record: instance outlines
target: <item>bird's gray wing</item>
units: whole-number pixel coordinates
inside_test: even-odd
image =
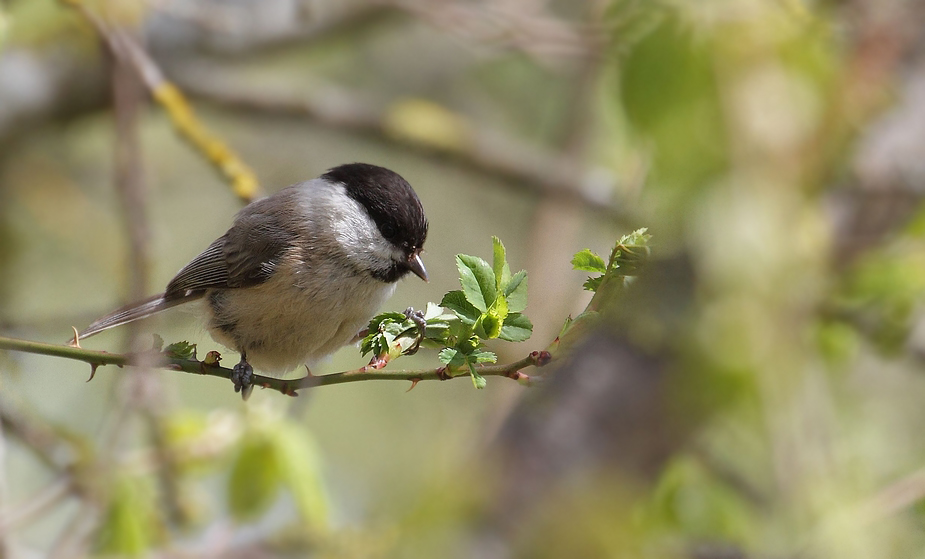
[[[257,285],[267,280],[274,272],[281,258],[292,244],[298,223],[285,223],[277,208],[287,207],[292,201],[278,199],[272,202],[265,199],[253,203],[242,210],[229,230],[178,272],[168,285],[165,293],[123,307],[96,321],[78,335],[80,340],[105,330],[143,318],[183,303],[202,297],[208,288],[237,288]],[[291,196],[295,193],[283,191],[282,196]]]
[[[227,234],[215,241],[204,251],[183,267],[169,283],[165,292],[165,299],[180,298],[194,293],[201,294],[206,289],[212,287],[227,287],[229,278],[227,264],[224,257],[224,248]]]
[[[230,229],[182,269],[168,285],[164,299],[186,297],[195,293],[202,294],[205,289],[250,287],[264,282],[272,275],[287,249],[291,246],[296,233],[292,227],[287,227],[276,208],[280,207],[279,203],[272,204],[265,199],[251,204],[239,213]]]

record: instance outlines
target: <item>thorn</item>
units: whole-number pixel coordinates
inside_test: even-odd
[[[91,372],[89,377],[86,382],[90,382],[94,378],[99,365],[98,363],[93,363],[89,366],[91,366]]]
[[[420,381],[422,379],[418,378],[413,378],[415,379],[411,379],[411,386],[406,390],[406,394],[407,393],[414,389]]]
[[[452,378],[447,372],[447,368],[446,367],[442,367],[438,369],[437,368],[436,374],[439,380],[444,381],[444,380],[448,380]]]
[[[72,325],[72,328],[74,335],[73,339],[68,343],[69,346],[77,348],[81,348],[80,344],[79,343],[79,333],[75,326],[74,328]],[[91,378],[92,380],[92,376],[91,374]]]

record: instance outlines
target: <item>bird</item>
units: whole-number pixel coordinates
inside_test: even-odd
[[[401,175],[384,167],[363,163],[350,163],[331,168],[317,178],[295,184],[249,204],[236,215],[230,228],[184,267],[169,281],[164,292],[121,308],[97,320],[77,335],[77,341],[183,304],[198,303],[198,312],[213,340],[240,353],[240,362],[233,367],[232,382],[245,398],[251,393],[254,368],[272,374],[284,374],[301,365],[310,366],[358,338],[358,334],[396,289],[397,282],[411,272],[426,282],[428,275],[420,255],[428,233],[428,223],[421,202],[410,184]]]

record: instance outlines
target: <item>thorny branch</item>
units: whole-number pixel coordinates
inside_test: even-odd
[[[173,357],[156,351],[122,354],[4,337],[0,337],[0,349],[59,357],[85,362],[91,366],[91,378],[98,367],[104,365],[131,366],[143,360],[151,359],[157,368],[223,378],[230,380],[233,373],[232,369],[221,366],[211,359],[202,360]],[[468,374],[450,375],[444,367],[432,369],[409,369],[386,371],[364,367],[359,369],[323,375],[309,375],[296,379],[284,379],[255,375],[253,385],[273,390],[295,397],[298,390],[322,386],[374,380],[403,380],[415,383],[427,380],[445,380]],[[477,365],[476,370],[481,376],[498,376],[510,378],[526,384],[532,382],[532,378],[520,371],[529,366],[540,367],[549,363],[552,357],[548,351],[535,351],[520,360],[507,364]]]

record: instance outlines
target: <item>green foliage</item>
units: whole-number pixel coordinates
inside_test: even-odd
[[[902,349],[909,335],[925,292],[925,244],[919,239],[907,239],[886,250],[873,254],[858,262],[847,276],[835,304],[839,314],[847,318],[861,329],[883,351],[892,353]]]
[[[259,425],[245,433],[231,470],[227,492],[229,509],[237,520],[246,521],[260,516],[274,503],[282,488],[293,498],[304,524],[315,528],[327,526],[327,503],[320,476],[320,468],[317,451],[313,442],[306,433],[303,427],[285,419],[262,417]]]
[[[697,186],[724,169],[728,157],[724,114],[715,76],[714,47],[708,37],[694,36],[676,12],[665,15],[640,16],[647,24],[638,30],[646,33],[627,50],[619,81],[623,110],[636,131],[654,144],[654,170],[666,183],[687,189]]]
[[[573,269],[592,272],[601,275],[589,277],[584,285],[584,289],[597,292],[606,277],[617,277],[624,279],[635,274],[648,257],[649,253],[648,242],[652,236],[647,233],[647,228],[640,228],[632,233],[622,236],[612,250],[607,263],[599,256],[588,249],[576,253],[572,260]]]
[[[375,316],[370,322],[368,335],[362,340],[361,351],[363,355],[371,353],[376,357],[388,360],[396,358],[410,350],[415,344],[419,332],[417,324],[405,314],[394,312],[386,312]],[[429,347],[442,347],[451,323],[457,317],[452,314],[445,312],[440,306],[429,302],[423,316],[425,323],[425,329],[422,344]]]
[[[475,365],[496,362],[497,356],[483,347],[483,341],[498,339],[511,342],[526,341],[532,334],[532,322],[521,312],[526,309],[528,284],[526,270],[511,274],[503,243],[497,237],[493,237],[492,264],[479,257],[460,254],[456,258],[461,288],[445,294],[439,306],[429,302],[422,317],[425,324],[423,335],[414,319],[406,314],[392,312],[379,314],[371,320],[368,334],[361,343],[362,354],[371,353],[379,359],[391,360],[416,348],[419,338],[424,345],[440,348],[438,358],[446,367],[447,375],[470,374],[476,389],[485,387],[485,379],[478,374]]]
[[[180,341],[167,345],[162,352],[169,358],[185,359],[195,359],[197,346],[195,344],[184,341]],[[157,339],[154,343],[157,344]]]
[[[101,553],[128,556],[140,556],[164,537],[164,526],[159,514],[159,508],[155,493],[149,479],[138,476],[119,475],[110,486],[110,492],[105,517],[98,536],[97,545]]]
[[[755,516],[748,502],[712,474],[710,470],[691,457],[681,455],[666,466],[651,496],[651,500],[641,506],[637,520],[648,530],[669,531],[702,541],[747,542],[752,534]]]
[[[368,333],[361,345],[362,354],[372,353],[377,361],[387,361],[416,350],[419,344],[439,348],[438,358],[445,366],[447,376],[469,374],[476,388],[483,388],[487,382],[478,372],[477,365],[496,362],[498,356],[484,347],[484,342],[495,339],[511,342],[526,341],[532,336],[533,322],[523,313],[527,306],[528,279],[526,271],[511,272],[504,245],[497,237],[492,237],[492,260],[490,264],[481,257],[461,254],[456,257],[461,289],[447,292],[439,305],[428,303],[427,310],[415,320],[409,313],[385,312],[371,319]],[[612,250],[607,261],[587,249],[578,252],[571,261],[575,269],[596,273],[585,284],[585,288],[611,297],[613,290],[601,287],[612,284],[621,288],[628,278],[637,272],[649,255],[647,228],[642,228],[621,237]],[[596,316],[598,308],[589,306],[589,310],[576,318],[567,321],[560,338],[569,332],[585,331],[583,326]],[[417,323],[422,321],[425,326],[422,334]],[[560,347],[558,340],[551,349]]]
[[[227,490],[229,510],[239,520],[253,519],[261,515],[276,499],[280,486],[280,480],[277,448],[272,437],[262,431],[247,433],[232,467]]]
[[[308,436],[303,426],[291,421],[279,421],[273,434],[276,446],[276,464],[283,486],[288,489],[290,495],[294,500],[303,522],[308,526],[316,528],[326,527],[328,523],[328,500],[323,486],[319,453],[314,440]]]

